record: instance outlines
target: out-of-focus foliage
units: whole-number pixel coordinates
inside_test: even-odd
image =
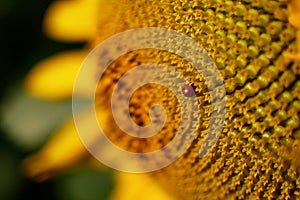
[[[58,124],[58,120],[63,120],[66,115],[71,112],[70,102],[62,102],[58,103],[50,102],[45,102],[26,96],[20,87],[14,87],[17,85],[21,85],[25,75],[36,62],[57,52],[77,48],[81,48],[84,44],[80,43],[72,44],[60,43],[47,38],[42,31],[42,24],[43,16],[47,7],[53,1],[49,0],[30,0],[26,1],[14,0],[0,0],[0,59],[1,63],[0,82],[0,120],[1,124],[0,131],[0,199],[7,200],[37,199],[80,200],[107,199],[112,187],[112,178],[111,173],[107,171],[103,172],[90,169],[86,167],[74,170],[60,175],[55,179],[42,183],[35,183],[25,178],[22,174],[20,167],[22,160],[32,151],[36,151],[46,138],[50,132],[57,128]],[[57,114],[57,117],[45,115],[50,109]],[[35,134],[38,139],[31,141],[31,134]],[[20,116],[20,112],[24,112],[24,117]]]

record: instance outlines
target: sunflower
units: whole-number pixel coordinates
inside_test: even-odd
[[[57,1],[51,4],[45,15],[44,26],[45,33],[50,37],[56,40],[66,42],[90,42],[97,36],[97,23],[103,23],[110,18],[112,7],[113,9],[112,1],[84,0],[76,1]],[[90,51],[89,47],[83,49],[59,53],[36,64],[27,77],[24,85],[25,89],[31,96],[42,99],[54,101],[58,101],[71,98],[75,79],[81,64],[84,60]],[[77,133],[73,119],[70,119],[56,132],[52,138],[39,153],[30,157],[24,161],[24,170],[27,176],[37,181],[44,181],[60,170],[66,169],[75,164],[88,154],[85,148],[82,144]],[[135,175],[119,172],[115,172],[115,178],[116,182],[115,191],[112,195],[111,199],[158,199],[162,199],[167,200],[172,198],[168,194],[146,175]],[[88,87],[89,77],[87,77],[87,85],[83,86],[83,93]],[[71,154],[67,153],[71,150]]]
[[[300,151],[300,131],[299,122],[300,100],[299,64],[300,56],[300,5],[298,0],[286,0],[271,1],[259,0],[223,1],[219,0],[187,1],[182,0],[168,1],[155,0],[151,1],[141,0],[133,2],[125,0],[115,1],[80,0],[76,1],[57,1],[50,6],[45,18],[45,31],[53,38],[65,41],[88,41],[87,49],[61,53],[38,63],[26,79],[25,86],[28,92],[34,96],[47,99],[58,100],[67,98],[71,96],[76,75],[81,64],[91,49],[108,37],[125,30],[142,27],[156,27],[169,28],[185,34],[199,42],[206,50],[215,62],[224,80],[227,101],[225,125],[217,145],[204,158],[200,159],[197,150],[202,143],[207,128],[204,124],[209,121],[210,111],[208,107],[210,101],[202,79],[196,76],[186,63],[175,57],[171,59],[162,52],[157,53],[182,73],[189,76],[202,106],[201,110],[207,115],[207,121],[202,121],[203,125],[198,130],[199,134],[190,148],[182,157],[168,167],[151,174],[152,179],[145,175],[134,175],[118,173],[118,186],[112,198],[119,199],[172,199],[171,194],[176,198],[182,199],[265,198],[278,199],[300,198],[300,162],[297,156]],[[77,134],[74,122],[71,118],[44,147],[41,151],[26,160],[24,164],[28,176],[44,181],[56,172],[72,166],[87,154]],[[123,69],[105,73],[108,81],[106,87],[110,93],[115,78],[131,67],[144,61],[146,52],[136,52],[123,59],[117,64],[112,64],[112,68],[122,65]],[[133,151],[142,147],[130,138],[125,137],[121,139],[121,145]],[[163,96],[162,103],[169,102],[170,110],[177,107],[177,103],[172,101],[172,96]],[[141,110],[142,114],[133,119],[141,123],[146,121],[144,116],[147,111]],[[172,129],[165,128],[165,143],[172,134]],[[82,96],[90,85],[88,75],[82,90]],[[167,123],[172,128],[179,122],[174,113],[174,119]],[[108,130],[118,135],[120,131],[111,126]],[[105,92],[100,89],[96,92],[98,96],[106,96]],[[141,96],[149,97],[149,92],[140,91]],[[142,107],[138,102],[132,107],[137,110]],[[159,87],[150,88],[149,91],[158,91]],[[105,106],[106,98],[98,100]],[[112,115],[103,113],[108,119]]]

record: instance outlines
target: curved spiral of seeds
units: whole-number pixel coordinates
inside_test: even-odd
[[[112,124],[106,129],[99,132],[115,133],[107,136],[114,135],[113,141],[131,143],[139,144],[143,152],[137,152],[122,146],[123,150],[113,147],[104,137],[97,146],[110,148],[110,154],[119,155],[119,159],[109,159],[99,150],[95,150],[96,147],[91,146],[87,134],[81,134],[82,138],[88,149],[94,156],[114,169],[133,172],[146,172],[156,170],[169,165],[184,153],[198,135],[199,124],[206,124],[208,133],[203,138],[203,144],[199,152],[199,157],[205,156],[211,149],[216,142],[223,127],[225,115],[225,89],[220,75],[215,65],[204,49],[199,46],[194,40],[180,33],[160,28],[147,28],[143,29],[135,29],[118,34],[98,45],[88,57],[82,67],[83,70],[96,62],[100,80],[97,87],[97,97],[95,102],[99,105],[96,110],[101,117],[101,113],[111,113],[108,121],[100,122],[100,127],[107,127],[106,124]],[[210,96],[211,105],[205,106],[212,111],[202,113],[200,108],[203,97],[197,96],[198,92],[190,84],[189,88],[192,96],[182,92],[182,87],[187,86],[187,83],[199,82],[203,79],[207,84],[206,94],[206,98]],[[170,62],[169,57],[179,60],[186,65],[190,72],[199,75],[191,77],[179,70],[174,70],[175,65]],[[179,123],[178,128],[172,125],[174,115]],[[117,78],[111,81],[116,69],[120,70]],[[170,137],[168,144],[162,138]],[[141,89],[146,91],[145,95],[140,95]],[[206,119],[206,123],[201,123],[202,118]],[[171,97],[173,102],[166,100]],[[150,97],[147,92],[153,93]],[[173,128],[171,132],[167,127]],[[157,144],[159,148],[153,149]],[[76,124],[81,124],[79,119]],[[148,147],[152,152],[147,152]],[[146,66],[143,62],[149,62]],[[136,92],[139,96],[133,96]],[[81,132],[87,132],[83,128]],[[124,137],[119,133],[125,133]],[[162,111],[164,107],[166,114]],[[137,163],[131,165],[126,163]],[[111,127],[116,127],[113,131]],[[198,81],[192,80],[196,78]],[[91,98],[94,98],[92,93]]]
[[[210,120],[210,99],[204,79],[193,72],[193,66],[175,55],[171,55],[156,51],[158,61],[172,66],[190,80],[194,87],[201,106],[198,110],[204,115],[201,119],[197,137],[183,156],[169,166],[152,174],[168,190],[180,199],[222,199],[226,198],[239,199],[297,199],[300,195],[300,161],[298,157],[300,150],[300,129],[299,122],[300,100],[300,63],[295,62],[284,56],[284,52],[296,52],[295,29],[288,21],[287,1],[282,0],[244,0],[238,1],[224,0],[183,0],[165,1],[155,0],[151,1],[141,0],[133,2],[123,0],[122,10],[116,9],[116,15],[111,24],[99,25],[99,30],[103,31],[103,26],[110,27],[111,32],[100,34],[95,43],[104,40],[102,36],[117,33],[131,28],[144,27],[158,27],[169,28],[185,34],[196,40],[205,49],[215,62],[225,83],[227,104],[225,125],[216,146],[204,157],[200,159],[198,155],[204,137],[207,133],[207,125]],[[148,112],[149,104],[158,102],[164,105],[171,113],[163,130],[164,137],[149,141],[139,142],[120,135],[121,131],[115,125],[107,128],[112,134],[108,136],[123,148],[133,151],[143,152],[159,148],[171,140],[174,132],[178,127],[178,103],[170,92],[158,86],[148,86],[137,91],[132,97],[130,108],[132,112],[132,119],[141,125],[149,123]],[[107,105],[109,94],[106,100],[105,94],[112,89],[112,84],[131,66],[149,62],[148,51],[142,50],[121,57],[105,75],[106,89],[98,91],[98,106]]]

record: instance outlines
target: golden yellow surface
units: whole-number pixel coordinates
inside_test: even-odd
[[[298,53],[296,39],[297,27],[288,21],[289,15],[286,1],[221,1],[217,0],[209,1],[145,1],[141,0],[134,3],[124,2],[124,9],[115,15],[120,19],[118,25],[110,24],[116,29],[112,34],[132,28],[143,27],[160,27],[169,28],[185,34],[198,41],[201,46],[205,48],[216,64],[221,74],[225,84],[227,105],[225,126],[217,144],[206,157],[199,159],[199,150],[207,129],[205,119],[209,120],[209,98],[202,79],[194,74],[187,63],[182,62],[172,65],[178,58],[159,53],[158,58],[163,58],[160,63],[169,64],[190,78],[190,83],[196,86],[197,96],[207,115],[201,119],[202,126],[198,130],[199,134],[188,151],[178,160],[166,168],[154,173],[153,176],[172,194],[179,199],[205,199],[243,198],[255,199],[262,198],[285,199],[299,197],[300,178],[299,176],[300,168],[298,156],[299,152],[300,70],[300,66],[296,58]],[[165,145],[173,136],[175,129],[170,129],[179,123],[177,105],[176,101],[165,106],[163,102],[172,102],[174,97],[168,96],[168,92],[157,87],[157,95],[152,98],[152,88],[144,89],[138,92],[140,102],[132,97],[131,110],[133,116],[138,115],[140,125],[147,119],[147,110],[151,103],[141,106],[145,100],[156,102],[158,98],[174,119],[166,122],[165,127],[155,141],[150,142],[126,136],[114,125],[107,130],[113,134],[111,139],[127,150],[140,152],[147,150],[153,150],[149,146]],[[107,107],[109,103],[108,98],[116,79],[133,66],[147,61],[145,52],[136,52],[134,56],[128,53],[128,59],[124,58],[112,65],[105,77],[106,88],[99,88],[98,93],[99,106]],[[98,42],[104,40],[103,36],[99,32]],[[292,13],[293,19],[296,13]]]
[[[205,136],[210,113],[210,99],[203,78],[195,75],[193,67],[178,58],[164,52],[155,51],[157,59],[164,58],[159,62],[170,65],[185,75],[190,82],[196,87],[197,96],[202,105],[201,110],[206,116],[200,119],[201,125],[198,130],[198,136],[189,149],[181,158],[166,168],[150,174],[165,190],[177,199],[298,199],[300,195],[300,128],[299,123],[300,99],[299,26],[299,0],[243,0],[239,1],[221,0],[178,0],[170,1],[154,0],[150,1],[142,0],[131,1],[123,0],[116,5],[111,3],[110,8],[115,8],[113,17],[105,23],[98,23],[90,45],[94,46],[109,36],[131,28],[144,27],[160,27],[169,28],[185,34],[193,38],[205,49],[215,62],[222,76],[226,90],[226,115],[225,126],[217,144],[208,155],[203,158],[199,159],[199,150]],[[148,108],[154,103],[161,103],[168,111],[168,119],[164,128],[157,137],[141,141],[123,134],[111,119],[111,126],[106,127],[110,138],[122,147],[130,151],[143,152],[159,148],[170,141],[179,122],[178,113],[178,104],[170,92],[154,85],[150,85],[136,92],[132,99],[131,110],[134,121],[141,124],[149,123]],[[149,61],[147,51],[136,51],[125,56],[112,64],[102,81],[106,86],[97,90],[97,107],[107,107],[114,83],[124,72],[140,63]],[[33,174],[43,174],[43,171],[36,171],[32,162],[27,170]],[[66,167],[74,163],[72,159],[65,161],[61,159],[60,164]],[[80,149],[79,156],[84,150],[80,144],[76,148]],[[49,149],[60,149],[59,143],[54,139],[58,145]],[[101,113],[110,119],[111,113]],[[53,153],[50,157],[55,160],[57,156]],[[65,150],[59,150],[59,155],[63,154]]]

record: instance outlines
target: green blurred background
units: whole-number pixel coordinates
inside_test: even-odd
[[[1,51],[0,55],[1,65],[0,91],[1,118],[0,141],[0,200],[43,199],[72,200],[84,200],[107,199],[113,187],[112,176],[110,171],[100,171],[92,169],[85,165],[78,166],[71,170],[63,173],[48,181],[41,183],[36,183],[24,177],[21,172],[20,168],[20,164],[24,158],[33,152],[36,152],[49,136],[51,132],[61,125],[64,119],[70,117],[71,111],[71,105],[70,101],[58,102],[47,102],[34,99],[28,96],[21,90],[22,80],[34,64],[42,59],[61,51],[83,47],[84,43],[70,44],[57,42],[50,39],[45,36],[42,31],[42,25],[43,15],[51,0],[29,0],[25,1],[17,0],[0,0],[0,37]],[[54,111],[60,113],[59,118],[52,114]],[[31,124],[38,124],[38,127],[25,127]]]

